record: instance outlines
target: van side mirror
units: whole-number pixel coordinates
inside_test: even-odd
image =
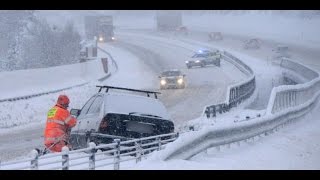
[[[81,112],[81,110],[77,109],[71,109],[70,112],[70,114],[76,117],[78,117]]]
[[[161,76],[158,76],[158,78],[161,78]]]

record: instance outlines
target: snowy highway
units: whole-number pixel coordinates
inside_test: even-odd
[[[142,38],[140,32],[135,36],[129,33],[120,34],[117,42],[110,44],[99,44],[103,49],[107,49],[114,57],[118,63],[119,71],[101,84],[113,85],[136,88],[142,88],[158,90],[159,84],[158,76],[162,70],[175,68],[182,69],[187,76],[187,85],[186,89],[169,90],[162,90],[160,98],[164,103],[168,109],[178,129],[187,121],[194,119],[200,116],[205,105],[217,103],[224,99],[226,88],[229,84],[237,82],[246,78],[245,75],[228,62],[222,61],[221,68],[214,67],[187,69],[184,63],[185,59],[191,56],[197,50],[203,48],[201,42],[207,43],[205,37],[193,35],[186,37],[181,36],[179,37],[171,36],[167,43],[164,35],[157,36],[153,33]],[[6,160],[11,159],[29,152],[35,147],[42,143],[42,137],[44,122],[44,112],[40,119],[41,125],[36,124],[30,128],[21,129],[20,133],[7,133],[1,136],[0,140],[1,144],[8,144],[8,146],[2,146],[1,152],[2,156],[1,159]],[[269,97],[264,94],[270,93],[271,89],[276,83],[259,88],[259,84],[263,78],[270,80],[272,78],[263,76],[263,73],[258,80],[257,85],[261,93],[266,92],[260,97],[265,97],[264,101],[259,100],[256,104],[263,104],[254,108],[262,109],[266,104]],[[96,89],[90,86],[81,87],[66,91],[72,94],[71,99],[77,99],[74,92],[86,92],[89,99],[89,95],[94,93]],[[265,54],[247,50],[242,50],[236,49],[247,54],[254,53],[262,59]],[[230,49],[234,48],[232,39],[229,43],[225,42],[225,45],[217,44],[222,47],[230,46]],[[81,103],[73,103],[80,107],[84,104],[85,99],[82,99]],[[279,78],[279,73],[270,74],[275,78]],[[199,44],[192,43],[187,39],[196,40]],[[16,143],[13,146],[11,143],[14,138]],[[12,140],[6,140],[9,135]],[[253,69],[260,69],[254,65]],[[54,98],[50,98],[53,104]],[[130,66],[134,62],[135,66]],[[132,76],[127,76],[128,72]],[[40,96],[38,99],[45,98]],[[185,109],[191,109],[186,112]],[[33,100],[24,100],[27,101],[35,101]],[[256,71],[258,75],[260,71]]]
[[[113,71],[115,66],[110,67],[113,73],[102,81],[97,80],[106,74],[101,73],[102,67],[96,68],[101,65],[100,57],[108,57],[100,49],[97,60],[91,61],[89,66],[84,66],[79,63],[58,67],[59,72],[70,72],[64,76],[70,78],[61,87],[87,82],[87,84],[58,92],[23,100],[0,102],[0,161],[3,162],[26,158],[32,149],[39,147],[43,148],[43,133],[48,109],[54,105],[59,94],[64,93],[68,95],[71,101],[69,108],[80,109],[90,97],[97,92],[96,85],[107,85],[131,88],[152,90],[161,92],[159,98],[168,110],[175,125],[175,132],[183,132],[186,125],[203,125],[203,129],[209,124],[216,127],[229,125],[236,126],[235,119],[245,119],[247,115],[254,116],[259,113],[263,116],[267,107],[272,89],[277,86],[285,84],[282,73],[285,70],[274,64],[278,61],[271,58],[274,54],[273,49],[279,44],[284,44],[288,46],[292,60],[312,68],[320,73],[320,52],[317,46],[309,46],[296,44],[280,38],[276,40],[262,37],[256,37],[262,40],[261,48],[255,50],[242,48],[244,41],[254,36],[238,33],[222,32],[223,41],[208,41],[208,33],[212,31],[212,27],[192,26],[193,21],[188,21],[187,26],[190,30],[188,35],[179,34],[171,32],[160,32],[151,27],[151,18],[145,18],[146,22],[140,20],[141,27],[134,23],[131,25],[125,18],[115,30],[116,42],[99,43],[100,48],[111,54],[117,65],[117,71]],[[172,160],[165,162],[160,160],[161,151],[151,154],[151,158],[136,164],[125,164],[124,169],[285,169],[319,169],[320,155],[319,133],[316,127],[320,125],[316,118],[319,114],[320,105],[318,102],[314,109],[305,116],[301,120],[287,126],[273,135],[235,147],[227,148],[222,146],[220,152],[213,148],[198,154],[187,160]],[[233,64],[223,59],[221,61],[221,67],[211,66],[200,68],[187,69],[185,63],[197,50],[215,48],[229,52],[240,59],[254,71],[256,86],[255,92],[247,102],[218,117],[209,120],[200,117],[205,106],[220,103],[225,100],[228,86],[245,80],[249,78]],[[160,81],[158,77],[162,71],[169,69],[180,69],[186,76],[186,88],[160,90]],[[44,82],[47,77],[39,77],[37,87],[23,88],[24,83],[17,83],[16,88],[10,87],[3,88],[3,97],[18,94],[30,93],[47,87]],[[0,76],[0,80],[10,83],[6,78],[6,74],[14,76],[16,81],[23,81],[23,73],[28,74],[32,69],[21,73],[5,72]],[[48,72],[54,72],[54,68],[48,68]],[[69,75],[79,73],[76,78]],[[47,71],[47,69],[41,69],[36,72]],[[130,25],[121,27],[122,23]],[[15,93],[9,89],[17,89]],[[51,88],[56,86],[51,84]],[[81,69],[77,72],[77,68]]]
[[[136,54],[143,63],[149,65],[150,69],[154,71],[157,75],[156,78],[163,70],[170,69],[181,69],[186,75],[187,85],[185,89],[175,89],[161,90],[161,96],[159,97],[165,104],[171,114],[177,128],[186,121],[199,117],[201,114],[205,105],[222,102],[225,98],[227,86],[245,79],[246,77],[242,72],[233,65],[226,61],[222,60],[220,68],[214,66],[210,67],[202,68],[187,69],[185,63],[186,59],[193,55],[194,52],[202,48],[198,46],[191,46],[188,44],[171,42],[171,44],[166,43],[166,39],[159,39],[163,41],[156,41],[152,39],[144,38],[127,35],[119,36],[119,41],[115,42],[112,46],[120,47]],[[157,78],[155,84],[155,89],[159,89],[159,81]],[[232,72],[232,74],[226,72]]]

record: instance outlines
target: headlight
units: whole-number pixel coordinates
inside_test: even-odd
[[[99,37],[99,41],[102,42],[104,40],[103,37]]]
[[[189,63],[189,61],[185,61],[185,63]]]
[[[166,83],[166,82],[163,78],[160,82],[161,85],[165,85]]]
[[[199,60],[194,61],[197,63],[198,63],[201,61]]]
[[[115,40],[115,37],[111,37],[112,40]]]
[[[182,84],[183,83],[183,79],[181,78],[177,80],[178,84]]]

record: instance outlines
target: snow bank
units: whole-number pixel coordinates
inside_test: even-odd
[[[6,72],[0,72],[0,80],[1,84],[0,91],[0,99],[6,99],[42,93],[70,87],[87,83],[92,80],[96,80],[106,75],[103,69],[102,63],[100,58],[104,56],[100,53],[101,55],[96,59],[91,61],[69,65],[59,66],[48,68],[31,69]]]

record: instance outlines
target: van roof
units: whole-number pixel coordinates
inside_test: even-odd
[[[128,114],[134,112],[144,114],[156,115],[168,120],[171,119],[165,107],[162,103],[162,102],[157,99],[143,96],[126,93],[109,92],[107,93],[102,93],[104,96],[104,101],[105,113],[113,113]]]

